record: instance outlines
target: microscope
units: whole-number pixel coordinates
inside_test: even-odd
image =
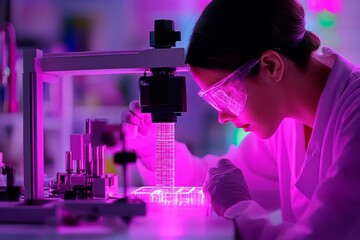
[[[159,140],[159,150],[169,142],[174,142],[173,131],[177,116],[186,111],[186,94],[185,77],[176,76],[176,71],[186,71],[184,48],[174,48],[175,42],[180,40],[180,32],[174,31],[173,20],[155,20],[155,30],[150,33],[150,44],[153,48],[140,51],[90,52],[63,53],[57,54],[45,54],[39,49],[29,49],[24,51],[23,96],[24,146],[24,197],[20,202],[0,204],[1,215],[0,222],[13,223],[44,223],[57,217],[59,210],[79,216],[100,216],[120,217],[124,219],[146,215],[146,204],[134,195],[126,196],[126,190],[120,199],[116,197],[119,188],[117,175],[105,173],[104,152],[106,148],[106,142],[103,137],[109,127],[105,119],[87,119],[85,125],[85,132],[81,134],[71,134],[70,139],[70,148],[65,154],[66,169],[62,172],[58,172],[55,181],[50,184],[49,196],[44,191],[44,141],[43,134],[44,130],[43,109],[43,82],[62,81],[61,76],[137,73],[143,74],[139,80],[140,102],[143,113],[151,113],[153,122],[159,125],[158,131],[170,132],[170,139]],[[115,155],[115,162],[125,165],[136,160],[136,154],[124,151]],[[159,159],[166,159],[160,163],[159,168],[169,169],[172,175],[175,167],[168,165],[174,162],[174,154],[170,152],[170,159],[159,153]],[[158,175],[157,182],[160,187],[174,187],[174,176]]]
[[[157,125],[157,169],[159,173],[157,176],[157,185],[159,188],[164,187],[174,187],[174,131],[174,124],[182,112],[186,112],[186,86],[185,77],[181,76],[176,76],[176,67],[154,67],[149,69],[151,76],[144,70],[144,75],[139,78],[140,106],[143,113],[151,113],[153,123]],[[64,199],[101,198],[112,197],[118,193],[118,179],[116,175],[110,174],[105,174],[105,146],[104,136],[106,135],[107,125],[106,120],[97,119],[93,120],[87,119],[85,127],[85,134],[81,134],[71,135],[70,141],[71,149],[66,154],[66,173],[57,173],[57,180],[51,187],[51,191],[54,196],[64,195]],[[166,20],[155,20],[155,30],[150,33],[150,46],[156,49],[169,49],[175,46],[176,41],[180,41],[180,32],[174,31],[174,26],[172,21]],[[119,131],[120,139],[123,145],[123,151],[116,153],[114,157],[115,163],[123,165],[124,173],[124,197],[126,197],[126,164],[130,162],[135,162],[136,158],[136,153],[127,152],[125,145],[124,131],[121,124]],[[73,162],[77,163],[76,171],[74,173]],[[172,147],[167,146],[172,143]]]

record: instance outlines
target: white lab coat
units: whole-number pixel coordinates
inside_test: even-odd
[[[264,210],[253,201],[242,202],[232,207],[225,212],[226,217],[235,219],[240,235],[245,239],[360,239],[360,69],[329,49],[324,48],[324,55],[332,55],[336,57],[333,68],[319,102],[312,134],[306,153],[304,149],[303,127],[295,122],[285,121],[271,140],[275,143],[273,151],[269,151],[277,160],[281,207],[284,223],[274,227],[269,221]]]
[[[233,219],[236,223],[239,236],[244,239],[360,239],[360,69],[328,48],[323,48],[325,62],[334,58],[333,68],[320,99],[312,133],[307,150],[305,150],[304,130],[303,125],[292,119],[284,119],[274,135],[267,140],[263,140],[250,133],[238,147],[232,146],[224,157],[230,159],[242,169],[252,197],[255,201],[242,201],[225,211],[225,217]],[[194,157],[183,144],[177,142],[176,149],[176,185],[202,185],[209,167],[215,166],[220,156],[208,155],[202,158]],[[283,220],[281,224],[273,225],[269,219],[268,212],[280,207]],[[153,184],[154,174],[146,170],[143,166],[139,166],[141,172],[148,184]]]

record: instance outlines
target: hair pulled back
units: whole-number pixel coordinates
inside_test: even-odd
[[[213,0],[206,7],[197,21],[192,33],[186,56],[186,63],[193,66],[207,68],[234,70],[254,57],[259,56],[264,51],[270,49],[279,49],[284,54],[300,66],[305,66],[313,51],[317,50],[320,45],[320,40],[316,35],[305,29],[305,16],[304,9],[297,0]]]

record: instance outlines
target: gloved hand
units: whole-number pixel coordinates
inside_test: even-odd
[[[222,216],[226,210],[240,201],[247,200],[252,200],[248,190],[248,187],[245,181],[242,171],[233,164],[230,160],[226,159],[219,159],[217,168],[210,168],[206,179],[203,188],[204,193],[207,198],[210,199],[213,208],[217,215]]]
[[[152,124],[151,115],[150,113],[142,113],[141,110],[140,104],[138,100],[133,100],[129,105],[128,109],[123,111],[121,115],[121,119],[122,123],[128,123],[138,127],[138,133],[134,136],[126,136],[126,145],[128,149],[133,149],[140,158],[144,166],[149,170],[154,171],[156,166],[156,128],[155,124]]]

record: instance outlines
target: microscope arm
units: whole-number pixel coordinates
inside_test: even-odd
[[[52,54],[43,54],[42,50],[32,49],[24,50],[23,98],[24,120],[24,168],[25,200],[39,200],[43,198],[44,152],[44,143],[43,134],[44,130],[43,115],[43,82],[46,81],[56,80],[65,75],[95,75],[110,74],[141,73],[152,68],[163,68],[161,67],[175,68],[179,71],[187,71],[184,59],[184,48],[160,48],[155,49],[148,49],[140,51],[112,52],[83,52]]]

